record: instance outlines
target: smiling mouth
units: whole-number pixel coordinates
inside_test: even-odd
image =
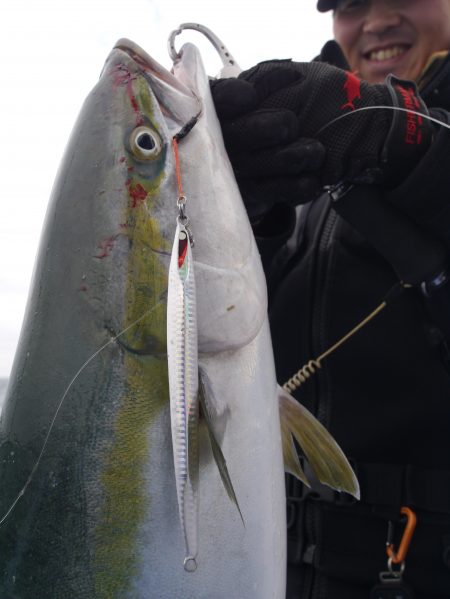
[[[364,58],[372,62],[381,63],[401,56],[411,47],[406,45],[393,45],[393,46],[380,49],[371,50],[371,51],[364,54]]]

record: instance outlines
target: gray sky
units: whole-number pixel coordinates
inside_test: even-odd
[[[316,13],[314,0],[280,0],[264,3],[253,1],[232,0],[222,3],[199,0],[41,0],[4,0],[0,13],[0,45],[2,60],[2,83],[0,93],[0,173],[1,177],[0,260],[0,378],[9,375],[20,329],[43,219],[55,174],[70,132],[82,103],[97,79],[107,55],[117,39],[128,36],[166,67],[171,67],[166,47],[168,34],[184,21],[199,22],[213,30],[225,43],[243,68],[247,68],[259,61],[272,58],[292,58],[298,60],[310,60],[331,36],[331,16]],[[197,33],[185,33],[177,39],[179,44],[189,40],[200,48],[209,75],[216,75],[221,63],[211,46]]]

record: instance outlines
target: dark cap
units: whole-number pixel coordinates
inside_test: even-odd
[[[320,12],[324,12],[335,9],[338,2],[338,0],[318,0],[317,4],[317,8]]]

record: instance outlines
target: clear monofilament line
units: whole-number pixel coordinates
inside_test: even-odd
[[[87,366],[107,347],[116,341],[120,337],[146,317],[154,310],[156,306],[154,306],[120,332],[114,337],[108,341],[86,360],[73,377],[67,387],[63,394],[52,419],[42,447],[37,459],[24,485],[13,502],[10,507],[0,520],[0,526],[3,524],[12,512],[20,499],[25,493],[33,478],[40,464],[59,413],[70,390],[75,382]]]
[[[317,134],[319,134],[329,127],[333,124],[339,121],[344,118],[351,116],[359,112],[373,110],[387,110],[403,112],[413,114],[430,121],[435,123],[445,128],[450,129],[450,125],[431,116],[414,110],[402,108],[401,107],[389,106],[379,105],[381,106],[372,106],[362,107],[341,115],[332,120],[318,130]]]

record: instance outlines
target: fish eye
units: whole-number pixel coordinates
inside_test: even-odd
[[[135,157],[141,160],[151,160],[157,157],[161,151],[162,145],[159,135],[152,129],[146,126],[139,126],[131,132],[129,142],[130,148]]]

